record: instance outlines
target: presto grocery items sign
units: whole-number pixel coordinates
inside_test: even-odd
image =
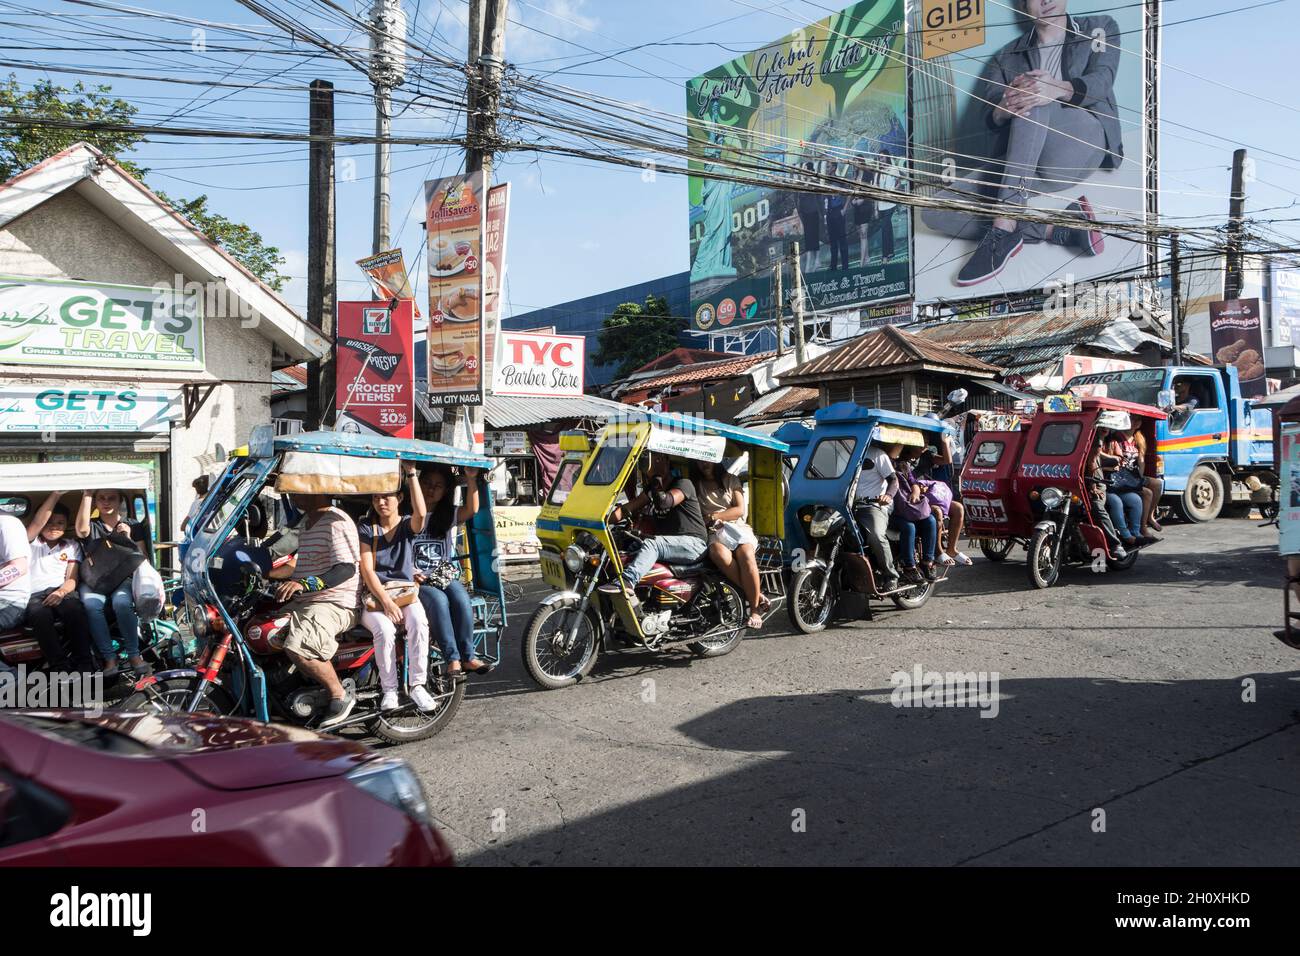
[[[342,302],[338,304],[337,335],[336,430],[405,438],[414,438],[413,300],[405,299],[390,311],[388,302]]]
[[[155,288],[5,276],[0,276],[0,364],[47,365],[85,365],[103,368],[131,368],[200,370],[205,367],[201,299],[160,286]]]

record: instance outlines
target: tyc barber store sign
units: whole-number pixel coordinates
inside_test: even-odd
[[[204,368],[204,353],[201,300],[163,287],[150,288],[81,282],[0,276],[0,364],[44,365],[196,370]]]

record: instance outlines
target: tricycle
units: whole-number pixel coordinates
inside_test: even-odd
[[[283,631],[289,621],[273,582],[274,568],[297,546],[292,526],[261,539],[246,539],[246,514],[269,486],[300,492],[309,485],[313,494],[336,502],[353,517],[366,507],[361,495],[397,493],[404,480],[398,469],[432,465],[488,470],[491,460],[438,443],[336,432],[314,432],[280,436],[259,425],[246,447],[238,451],[215,482],[188,526],[183,571],[185,602],[202,650],[193,666],[164,671],[138,682],[124,708],[239,714],[265,721],[275,717],[315,728],[325,720],[324,688],[307,679],[284,651]],[[433,707],[418,708],[408,662],[399,669],[404,702],[384,705],[372,631],[355,623],[350,626],[337,634],[337,649],[329,662],[338,681],[355,701],[355,709],[341,722],[328,725],[330,731],[357,726],[387,742],[402,743],[433,737],[451,721],[464,695],[464,681],[455,677],[432,639],[423,691]],[[456,552],[446,559],[463,567],[472,611],[474,651],[479,659],[496,664],[506,620],[503,583],[498,572],[492,506],[482,473],[476,473],[479,507],[455,539]],[[295,519],[294,494],[285,507],[291,524]],[[399,626],[396,639],[403,644],[407,635]],[[409,605],[414,592],[402,597]]]
[[[75,520],[88,494],[118,492],[121,498],[120,514],[133,524],[147,559],[152,557],[154,545],[151,528],[150,472],[135,465],[99,461],[72,461],[6,465],[0,473],[0,512],[14,516],[29,527],[41,509],[60,513],[53,523],[63,529],[59,539],[75,540]],[[167,667],[184,660],[187,653],[185,635],[172,618],[169,608],[162,607],[159,616],[145,615],[138,622],[140,655],[149,667]],[[0,634],[0,662],[14,666],[22,664],[31,669],[49,667],[51,654],[58,653],[55,663],[66,658],[63,615],[55,614],[55,646],[44,650],[29,622]],[[117,663],[124,676],[133,671],[122,638],[112,598],[100,598],[115,661],[100,661],[105,664]],[[84,553],[77,580],[84,580]],[[93,520],[99,513],[92,508],[86,515]],[[103,649],[96,647],[97,656],[105,656]]]
[[[888,598],[900,609],[918,608],[927,601],[937,583],[947,577],[947,566],[940,566],[934,575],[908,580],[890,580],[882,563],[915,568],[922,554],[922,541],[914,540],[915,559],[900,563],[900,533],[891,518],[890,506],[877,489],[867,497],[863,472],[874,472],[886,446],[918,450],[941,443],[948,430],[940,420],[842,402],[815,411],[812,428],[797,422],[785,423],[774,435],[799,453],[792,457],[786,513],[786,560],[790,575],[788,613],[791,623],[805,635],[822,631],[834,618],[840,598],[848,592],[864,596],[864,617],[871,617],[871,600]],[[879,510],[880,548],[889,547],[873,555],[872,542],[858,520],[873,521],[872,510]],[[934,547],[942,542],[943,528],[937,530]]]
[[[735,650],[756,613],[765,619],[784,602],[784,584],[781,570],[783,442],[755,430],[679,414],[630,410],[604,427],[587,453],[577,448],[554,484],[537,520],[542,576],[556,591],[541,602],[525,630],[522,651],[525,668],[537,684],[550,690],[569,686],[589,674],[601,651],[618,646],[656,651],[684,646],[699,657],[718,657]],[[699,479],[701,467],[721,483],[723,470],[737,479],[730,485],[744,488],[747,520],[755,541],[734,547],[735,560],[724,569],[712,563],[706,552],[691,560],[655,559],[633,585],[620,584],[630,563],[655,537],[626,513],[638,502],[651,504],[649,511],[664,515],[684,506],[680,482]],[[742,588],[753,587],[756,568],[758,597],[749,601]]]
[[[1140,467],[1145,478],[1159,477],[1155,437],[1157,424],[1166,414],[1156,407],[1108,398],[1081,398],[1070,394],[1045,397],[1039,410],[1026,420],[1019,415],[984,418],[967,451],[960,487],[969,536],[979,541],[988,560],[1003,561],[1017,544],[1027,551],[1030,584],[1041,589],[1057,584],[1064,565],[1086,565],[1097,571],[1127,571],[1137,562],[1139,547],[1125,547],[1106,532],[1111,526],[1099,498],[1106,490],[1089,471],[1090,461],[1103,434],[1113,428],[1120,430],[1136,421],[1146,439],[1147,454]]]

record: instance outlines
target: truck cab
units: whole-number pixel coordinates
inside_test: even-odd
[[[1163,407],[1170,417],[1157,425],[1157,449],[1165,482],[1163,503],[1171,506],[1185,519],[1198,522],[1216,519],[1226,506],[1248,509],[1252,502],[1262,504],[1272,499],[1278,481],[1273,467],[1271,414],[1242,396],[1236,367],[1175,366],[1079,375],[1066,382],[1066,389],[1075,393]]]

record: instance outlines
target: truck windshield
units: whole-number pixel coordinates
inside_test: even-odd
[[[1153,406],[1157,405],[1157,395],[1163,386],[1166,369],[1152,368],[1076,376],[1066,383],[1066,389],[1082,397],[1104,397]]]

